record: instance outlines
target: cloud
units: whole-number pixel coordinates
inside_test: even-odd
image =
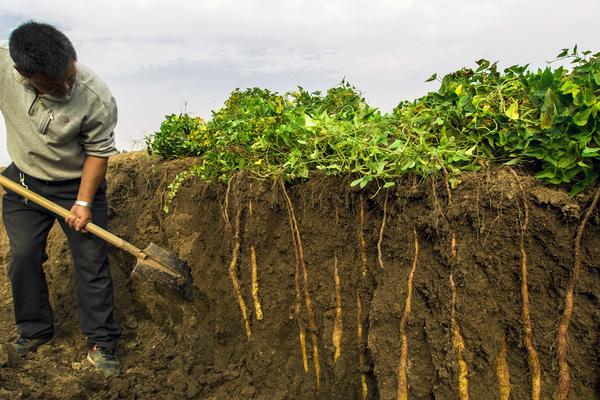
[[[375,71],[379,64],[386,68],[405,68],[408,64],[422,69],[431,58],[427,54],[438,54],[449,58],[439,59],[439,64],[463,65],[481,57],[483,53],[503,57],[521,53],[531,54],[532,48],[545,51],[544,57],[548,58],[564,45],[564,39],[598,41],[592,38],[593,15],[600,10],[600,5],[577,0],[567,5],[570,11],[586,4],[588,11],[567,30],[563,19],[565,4],[556,0],[523,2],[513,0],[447,1],[379,0],[282,1],[266,0],[249,0],[242,2],[230,0],[193,2],[185,0],[139,0],[133,1],[107,0],[92,7],[83,7],[79,1],[58,0],[49,3],[31,0],[4,0],[0,8],[56,23],[72,37],[82,58],[102,73],[113,75],[136,73],[144,68],[190,62],[238,64],[246,72],[274,72],[302,70],[315,73],[325,73],[342,68],[348,71]],[[561,37],[550,34],[561,26]],[[426,67],[424,75],[432,71]]]
[[[0,13],[0,38],[8,38],[9,35],[16,25],[17,26],[28,19],[23,15],[14,13],[10,11]]]

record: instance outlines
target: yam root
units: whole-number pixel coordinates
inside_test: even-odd
[[[358,233],[359,245],[361,261],[361,273],[363,278],[367,276],[368,270],[368,263],[366,245],[366,241],[364,236],[365,214],[365,205],[364,198],[361,193],[360,197],[359,226]]]
[[[565,300],[565,308],[557,332],[557,355],[559,367],[559,374],[554,397],[555,400],[567,400],[568,398],[571,380],[568,362],[568,331],[573,311],[574,295],[575,288],[580,275],[581,265],[581,243],[585,228],[592,213],[596,207],[600,196],[600,188],[598,188],[592,202],[580,224],[576,235],[574,255],[574,264],[572,274],[567,289]]]
[[[458,378],[459,400],[469,400],[468,379],[468,365],[463,356],[465,350],[465,346],[456,317],[457,292],[454,280],[453,274],[450,274],[449,280],[451,291],[451,321],[452,343],[456,354],[458,367]]]
[[[263,318],[263,313],[259,293],[259,285],[257,268],[257,263],[255,247],[251,245],[251,264],[252,286],[252,294],[255,311],[257,320],[261,321]]]
[[[500,345],[500,348],[497,355],[496,362],[496,378],[499,392],[500,396],[500,400],[510,400],[510,374],[508,362],[507,357],[507,346],[506,339],[503,335]]]
[[[531,390],[532,396],[532,400],[540,400],[541,394],[541,368],[538,355],[534,345],[532,333],[533,333],[530,303],[527,279],[527,255],[525,245],[525,237],[528,229],[529,219],[529,209],[524,190],[518,177],[515,171],[510,169],[517,183],[522,197],[524,210],[524,218],[521,224],[520,235],[521,271],[521,288],[522,310],[522,319],[524,334],[524,343],[528,353],[528,362],[531,374],[531,382],[532,386]]]
[[[232,250],[232,255],[229,268],[229,273],[237,300],[240,308],[247,337],[251,337],[251,329],[248,314],[247,307],[243,297],[240,283],[238,277],[237,267],[240,248],[240,235],[241,213],[241,208],[238,208],[236,215],[233,249]]]
[[[385,269],[383,258],[382,244],[386,222],[387,216],[387,212],[388,196],[389,192],[386,192],[386,196],[384,202],[383,213],[381,225],[379,234],[379,238],[377,246],[378,252],[378,258],[379,266],[383,269]]]
[[[401,351],[401,355],[398,370],[398,400],[408,400],[408,384],[407,373],[408,351],[408,344],[407,340],[406,327],[412,311],[412,291],[414,274],[416,270],[419,251],[419,245],[416,228],[413,228],[414,238],[414,256],[411,270],[407,279],[407,292],[404,310],[400,323]]]
[[[303,289],[307,315],[309,324],[309,328],[313,347],[313,361],[315,370],[317,391],[320,387],[320,367],[318,343],[318,337],[317,335],[318,329],[314,315],[314,311],[310,294],[308,287],[308,270],[305,263],[303,246],[299,229],[293,206],[286,189],[282,181],[280,181],[281,186],[288,209],[288,213],[291,223],[290,227],[292,232],[292,236],[295,236],[295,241],[293,240],[297,250],[295,253],[297,255],[300,268],[302,272],[303,280]]]
[[[343,330],[342,304],[341,285],[338,266],[338,261],[337,256],[334,256],[334,271],[335,293],[335,300],[336,304],[335,309],[335,316],[333,328],[332,339],[333,345],[335,350],[334,355],[334,362],[338,362],[337,361],[341,355],[341,342]]]
[[[356,293],[357,315],[357,342],[359,349],[359,366],[361,370],[360,374],[361,390],[361,399],[366,400],[368,396],[368,387],[366,374],[363,371],[366,361],[364,350],[363,318],[363,312],[362,303],[360,295],[360,291],[357,287]]]

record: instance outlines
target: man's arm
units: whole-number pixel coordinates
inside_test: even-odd
[[[107,169],[108,157],[100,157],[87,155],[84,161],[82,172],[82,176],[79,191],[77,196],[77,200],[82,200],[86,202],[92,203],[94,196],[105,176]],[[84,227],[92,218],[91,208],[74,204],[70,210],[76,217],[65,218],[65,222],[77,231],[85,231]]]

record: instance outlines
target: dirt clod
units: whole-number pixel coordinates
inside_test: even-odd
[[[0,344],[0,368],[4,368],[6,367],[11,368],[15,368],[19,366],[20,362],[20,357],[16,353],[12,346],[8,344]]]
[[[9,365],[9,357],[8,352],[6,348],[6,345],[2,344],[1,346],[0,344],[0,368],[8,367]]]
[[[257,393],[256,389],[252,386],[246,386],[243,390],[242,388],[241,395],[244,396],[246,398],[253,398],[255,397]]]

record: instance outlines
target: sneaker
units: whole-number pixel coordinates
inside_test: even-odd
[[[31,338],[19,337],[16,341],[9,344],[13,351],[19,356],[23,356],[31,352],[35,352],[40,345],[50,342],[52,339],[52,337],[38,338]]]
[[[87,360],[97,369],[95,370],[102,373],[107,377],[120,375],[121,369],[121,365],[116,354],[116,350],[98,346],[99,345],[94,345],[88,349]]]

